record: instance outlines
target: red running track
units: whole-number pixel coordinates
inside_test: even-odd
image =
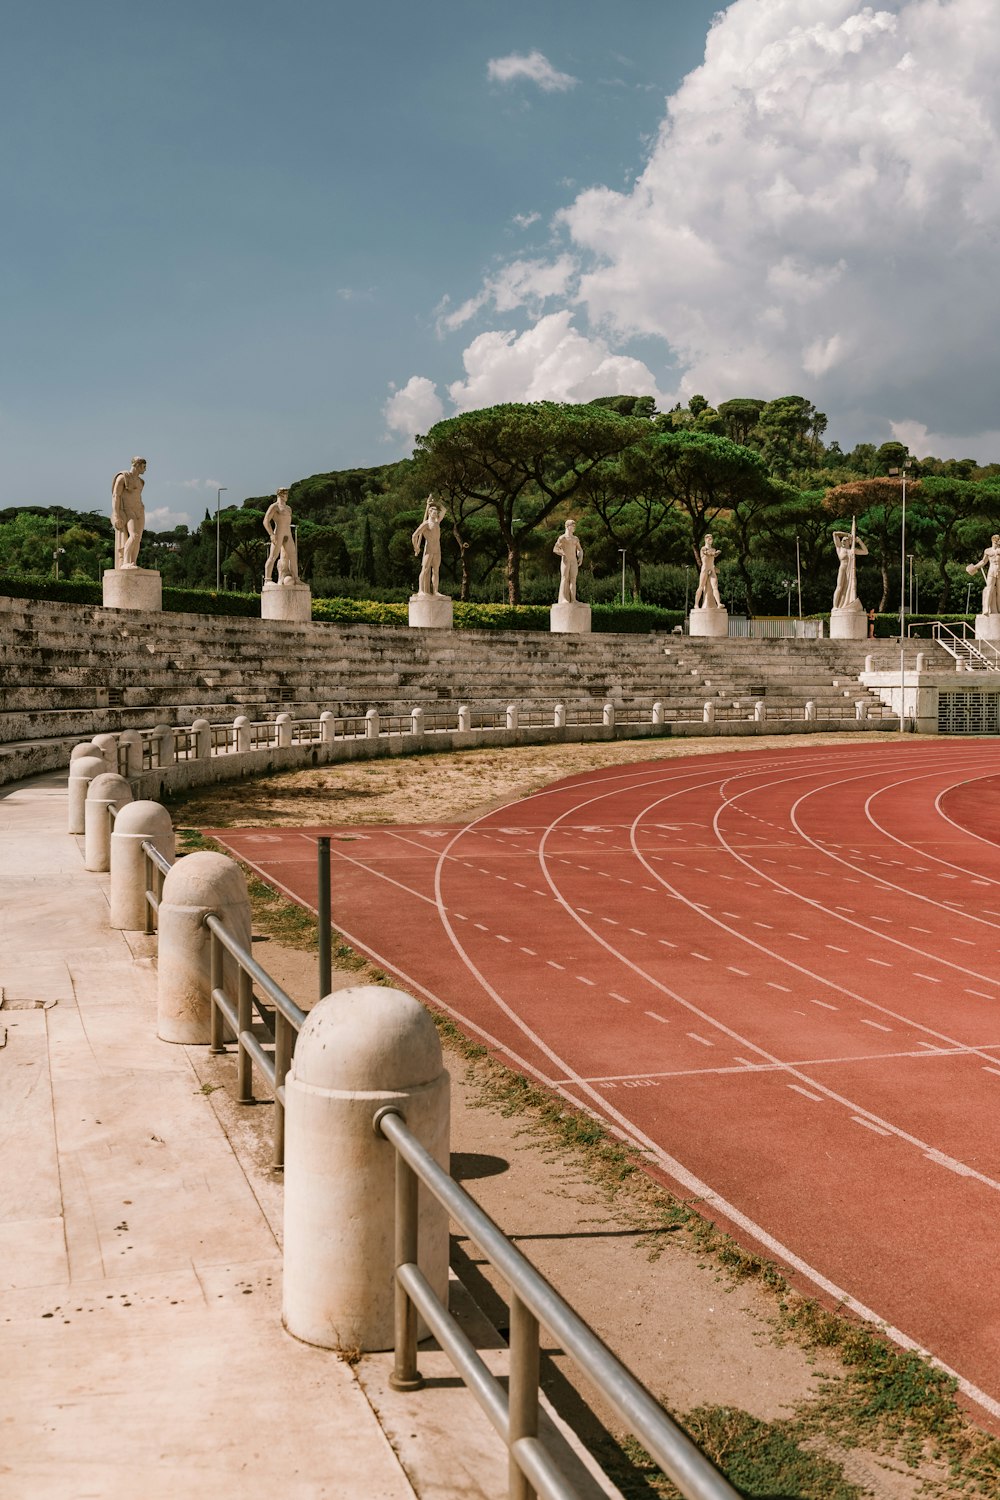
[[[410,989],[449,1011],[501,1055],[599,1116],[646,1151],[651,1168],[816,1289],[885,1324],[900,1342],[931,1351],[990,1415],[1000,1416],[1000,1316],[995,1270],[1000,1254],[1000,773],[995,741],[909,741],[894,745],[803,748],[693,756],[576,775],[466,825],[218,831],[212,835],[278,887],[315,907],[317,834],[332,835],[332,919],[345,936]]]

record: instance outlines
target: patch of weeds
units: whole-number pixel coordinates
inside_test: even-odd
[[[219,846],[216,841],[206,836],[199,828],[182,826],[175,828],[175,842],[178,855],[199,851],[219,851]]]

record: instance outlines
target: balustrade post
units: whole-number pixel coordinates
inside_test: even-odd
[[[170,814],[164,807],[153,801],[132,801],[119,809],[110,838],[110,924],[113,929],[128,931],[148,930],[146,926],[150,910],[146,897],[147,885],[147,861],[142,845],[147,841],[172,862],[175,856],[175,839]]]

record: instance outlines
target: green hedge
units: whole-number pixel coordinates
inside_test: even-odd
[[[939,621],[957,628],[964,623],[973,628],[976,615],[966,614],[918,614],[906,615],[906,628],[922,624],[928,625],[933,622]],[[875,637],[881,639],[899,636],[899,613],[876,614],[875,625]],[[926,630],[911,638],[915,640],[932,638],[930,631]]]

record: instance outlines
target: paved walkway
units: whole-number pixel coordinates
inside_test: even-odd
[[[155,1039],[155,976],[150,958],[108,927],[106,878],[84,872],[80,842],[65,833],[65,775],[52,773],[0,790],[0,1388],[0,1500],[177,1500],[237,1491],[244,1500],[364,1495],[367,1500],[406,1500],[414,1494],[351,1369],[331,1354],[295,1342],[280,1327],[280,1252],[272,1227],[220,1128],[186,1050]]]

